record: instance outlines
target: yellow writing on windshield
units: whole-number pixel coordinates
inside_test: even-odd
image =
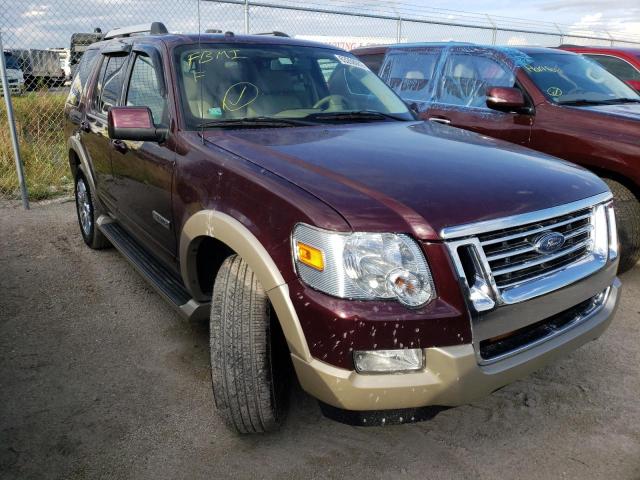
[[[222,109],[228,111],[235,111],[247,106],[254,102],[259,95],[258,87],[249,82],[239,82],[232,85],[227,89],[223,98]]]
[[[525,65],[523,68],[531,73],[560,73],[562,72],[561,68],[557,66],[537,65]]]
[[[237,49],[232,49],[228,50],[202,50],[190,53],[187,57],[187,65],[189,69],[194,62],[201,64],[210,62],[216,60],[235,60],[247,58],[239,55]]]

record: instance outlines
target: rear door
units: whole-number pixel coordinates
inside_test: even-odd
[[[172,183],[175,164],[175,153],[170,139],[161,144],[150,142],[111,140],[112,163],[119,219],[126,229],[170,263],[176,253],[176,240],[171,199]],[[122,103],[126,106],[144,106],[151,110],[156,127],[169,127],[170,121],[169,103],[160,52],[152,46],[134,46],[131,62],[124,89]]]
[[[117,105],[121,94],[124,74],[128,60],[128,56],[112,56],[102,55],[102,62],[88,107],[86,117],[82,127],[84,132],[82,136],[83,143],[90,157],[94,170],[97,194],[111,212],[115,211],[116,204],[114,189],[114,180],[111,164],[111,151],[107,128],[107,113],[111,107]]]
[[[534,116],[527,114],[494,111],[486,106],[486,91],[492,87],[518,87],[515,71],[496,55],[492,51],[466,47],[454,47],[447,49],[439,64],[437,82],[434,86],[433,99],[421,113],[421,118],[469,130],[525,146],[529,143]]]

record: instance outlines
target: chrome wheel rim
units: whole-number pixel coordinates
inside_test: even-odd
[[[83,179],[82,178],[77,181],[76,200],[78,215],[81,227],[86,237],[90,235],[92,224],[91,205],[89,195]]]

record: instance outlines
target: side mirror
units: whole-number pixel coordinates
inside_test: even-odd
[[[165,128],[156,128],[153,121],[152,113],[148,107],[112,107],[108,113],[108,134],[110,139],[140,141],[161,142],[165,140],[169,130]]]
[[[522,111],[526,109],[527,105],[521,90],[516,88],[502,87],[491,87],[487,89],[486,100],[486,105],[492,109],[505,112]]]

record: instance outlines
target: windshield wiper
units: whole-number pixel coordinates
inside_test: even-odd
[[[558,104],[563,105],[571,105],[575,106],[588,105],[605,105],[625,103],[640,103],[640,99],[628,98],[617,98],[613,99],[606,99],[598,100],[580,99],[563,101],[559,101]]]
[[[618,98],[607,100],[606,99],[606,103],[618,104],[619,103],[640,103],[640,99],[636,98],[628,98],[620,97],[622,98]]]
[[[212,120],[200,123],[197,128],[244,128],[277,128],[297,126],[307,126],[314,125],[314,123],[296,119],[282,118],[260,116],[258,117],[251,117],[228,119]]]
[[[376,111],[368,110],[363,110],[359,111],[326,112],[312,113],[302,118],[312,120],[361,120],[370,121],[387,120],[389,119],[397,121],[408,121],[405,119],[394,115]]]

